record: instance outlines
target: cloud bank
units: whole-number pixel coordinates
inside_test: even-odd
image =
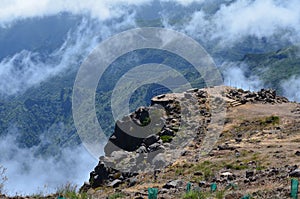
[[[244,40],[248,37],[263,39],[268,43],[277,43],[288,42],[295,43],[300,42],[300,4],[295,0],[282,1],[272,0],[240,0],[234,1],[222,0],[211,2],[200,0],[115,0],[114,1],[104,0],[99,1],[89,0],[83,2],[78,0],[64,0],[56,2],[49,0],[43,0],[39,1],[33,0],[24,1],[18,0],[4,0],[1,5],[0,24],[8,26],[19,20],[37,17],[44,17],[61,13],[66,12],[76,15],[82,15],[87,18],[77,27],[75,31],[71,31],[64,44],[59,48],[43,59],[39,52],[33,52],[24,50],[11,57],[7,57],[0,61],[0,93],[3,95],[13,95],[25,91],[29,88],[38,84],[53,76],[60,74],[70,68],[78,65],[84,58],[102,39],[106,38],[115,33],[130,28],[136,27],[135,18],[135,14],[138,7],[142,5],[146,5],[164,3],[165,6],[161,12],[160,17],[165,27],[174,29],[185,33],[196,39],[208,44],[218,51],[222,50],[226,50],[238,43],[242,46]],[[197,9],[192,12],[188,11],[183,13],[182,18],[186,18],[186,22],[173,25],[169,24],[168,4],[175,3],[183,6],[183,11],[190,8],[189,6],[196,4]],[[219,9],[206,9],[215,3]],[[220,57],[214,57],[216,60]]]
[[[187,26],[184,27],[185,32],[193,36],[205,39],[212,40],[218,39],[222,42],[226,44],[234,43],[240,41],[246,37],[251,36],[259,38],[273,38],[280,35],[281,39],[285,39],[294,42],[299,42],[300,20],[300,4],[295,0],[280,1],[274,0],[266,0],[262,1],[258,0],[239,0],[229,4],[222,4],[219,10],[212,15],[202,10],[194,12]]]
[[[285,81],[283,81],[281,85],[284,92],[284,95],[288,97],[289,99],[290,100],[300,102],[300,77],[294,76],[291,77],[291,78]]]
[[[181,5],[186,6],[188,6],[192,4],[193,3],[195,3],[200,4],[205,2],[205,0],[161,0],[161,2],[167,2],[169,3],[174,2]]]
[[[202,3],[206,0],[87,0],[83,1],[79,0],[62,0],[58,1],[46,0],[29,0],[25,1],[19,0],[2,0],[1,3],[0,21],[0,25],[5,26],[9,25],[13,21],[36,17],[42,17],[59,14],[59,13],[66,12],[76,15],[81,15],[86,14],[92,17],[101,21],[119,17],[127,13],[128,9],[135,7],[152,3],[158,3],[162,2],[167,3],[176,3],[184,6],[188,6],[194,3]]]
[[[2,25],[6,25],[14,21],[29,18],[38,17],[42,17],[59,14],[59,13],[66,12],[76,15],[81,15],[86,14],[101,21],[119,17],[125,14],[127,11],[128,6],[136,6],[144,4],[151,1],[147,0],[95,0],[87,0],[83,1],[79,0],[63,0],[59,1],[45,0],[29,0],[25,1],[19,0],[5,0],[1,2],[0,23],[1,21]]]
[[[248,70],[248,66],[247,65],[243,63],[227,62],[228,63],[223,63],[222,68],[224,68],[223,72],[222,73],[224,77],[224,84],[230,86],[244,89],[245,90],[257,91],[263,88],[263,83],[259,78],[259,77],[253,75],[249,77],[246,76],[247,70]]]
[[[0,63],[0,94],[5,96],[19,94],[25,91],[29,88],[35,86],[51,77],[58,75],[70,69],[77,69],[84,58],[85,58],[100,41],[110,36],[114,33],[128,27],[133,27],[134,25],[133,15],[124,16],[122,21],[116,22],[113,25],[91,20],[83,19],[80,24],[76,27],[75,31],[70,31],[62,46],[51,53],[45,56],[39,52],[34,52],[26,50],[22,50],[21,52],[17,53],[11,57],[4,58]]]
[[[7,168],[5,174],[8,179],[4,185],[4,190],[10,195],[19,194],[17,195],[38,194],[40,193],[45,194],[55,192],[59,188],[68,183],[71,183],[80,186],[89,179],[89,173],[93,168],[97,162],[85,149],[83,146],[70,147],[61,149],[61,154],[45,158],[46,157],[34,156],[38,150],[39,146],[31,148],[19,148],[16,139],[16,132],[11,133],[4,137],[2,135],[0,142],[0,164]]]

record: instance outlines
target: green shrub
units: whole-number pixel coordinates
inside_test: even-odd
[[[183,195],[182,199],[206,199],[208,196],[208,194],[203,192],[195,191],[191,191]]]
[[[125,198],[125,195],[123,194],[124,193],[119,192],[115,193],[109,196],[108,198],[111,199],[124,198]]]
[[[163,143],[170,142],[172,141],[173,137],[174,136],[164,135],[160,137],[163,142]]]
[[[249,167],[247,165],[233,164],[226,164],[226,169],[241,170],[247,169]]]
[[[147,117],[141,122],[142,126],[146,126],[150,124],[151,122],[151,121],[150,117]]]
[[[213,169],[217,169],[217,165],[215,165],[211,162],[209,161],[206,161],[202,162],[196,165],[192,168],[195,171],[201,171],[203,174],[203,178],[206,180],[208,180],[213,177],[214,173]]]
[[[70,183],[68,183],[64,185],[63,186],[58,188],[56,192],[59,196],[62,196],[69,199],[88,199],[88,197],[86,193],[77,193],[77,185],[74,185]]]
[[[222,189],[221,191],[217,191],[216,194],[216,198],[219,199],[223,199],[225,194],[225,193]]]
[[[177,168],[175,171],[175,175],[178,176],[182,175],[184,171],[184,169],[182,168]]]
[[[271,117],[266,117],[265,119],[261,121],[261,125],[265,125],[270,124],[274,125],[279,124],[280,120],[281,119],[277,116],[269,116]]]

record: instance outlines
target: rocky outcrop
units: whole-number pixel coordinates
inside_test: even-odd
[[[179,156],[186,161],[188,165],[198,164],[200,157],[204,152],[201,147],[205,142],[204,138],[209,128],[213,129],[222,124],[219,120],[215,120],[214,126],[210,127],[213,111],[218,112],[218,106],[222,106],[225,101],[225,108],[231,109],[233,104],[240,106],[244,104],[276,104],[289,103],[286,98],[278,96],[274,90],[267,90],[263,89],[258,92],[252,92],[228,87],[224,87],[219,95],[213,96],[215,88],[211,88],[213,92],[208,92],[208,89],[192,89],[183,93],[161,95],[153,98],[150,107],[140,107],[136,111],[116,122],[114,131],[105,147],[105,156],[100,157],[100,162],[90,174],[90,180],[81,189],[82,192],[99,187],[104,189],[108,187],[115,189],[119,187],[131,187],[144,180],[144,175],[152,175],[152,180],[156,181],[159,173],[163,173],[173,164],[172,160],[176,160]],[[297,177],[299,172],[296,168],[288,166],[275,168],[260,169],[256,161],[242,162],[245,160],[237,162],[233,165],[225,164],[224,168],[208,177],[206,171],[194,171],[193,175],[196,179],[203,178],[204,180],[193,182],[195,189],[209,189],[211,183],[216,182],[222,187],[226,187],[233,182],[247,186],[254,186],[260,183],[263,184],[269,180],[283,182],[288,177]],[[228,153],[230,158],[239,158],[245,154],[240,149],[239,144],[244,143],[245,137],[238,134],[231,142],[224,142],[216,144],[208,157],[215,157]],[[186,182],[180,179],[167,177],[162,185],[158,193],[165,198],[171,198],[173,194],[177,195],[185,191]],[[131,198],[142,198],[147,196],[147,190],[145,189],[127,196]],[[242,197],[239,193],[227,194],[225,198],[233,198]],[[255,121],[247,126],[261,125],[259,122]],[[214,145],[216,143],[208,140],[206,144]],[[244,172],[239,170],[245,168]],[[232,168],[237,168],[237,172]],[[262,194],[258,191],[257,195]],[[217,103],[210,103],[213,101]],[[298,109],[294,111],[296,113]]]
[[[141,107],[131,114],[116,122],[114,133],[110,136],[109,140],[104,149],[105,153],[98,165],[90,175],[89,183],[85,184],[81,190],[86,191],[87,189],[102,186],[108,186],[113,183],[116,187],[123,183],[128,183],[131,177],[135,176],[137,171],[153,170],[161,168],[169,164],[168,159],[173,159],[175,154],[179,156],[184,153],[180,151],[176,152],[176,148],[179,144],[183,146],[190,142],[181,143],[180,140],[173,144],[171,142],[174,138],[178,137],[177,133],[182,125],[182,120],[181,115],[182,111],[190,112],[183,104],[180,104],[182,100],[189,104],[196,105],[197,114],[202,118],[202,127],[198,126],[199,136],[205,129],[206,124],[209,120],[210,114],[206,103],[208,94],[205,90],[195,89],[181,94],[171,94],[161,95],[153,98],[150,107]],[[191,134],[195,134],[193,126],[188,132]],[[173,155],[165,154],[165,152],[171,152],[174,150]],[[198,145],[202,140],[198,138]],[[187,102],[190,100],[195,100],[192,102]],[[114,183],[117,179],[118,183]]]

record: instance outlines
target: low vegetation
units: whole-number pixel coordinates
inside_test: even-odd
[[[272,116],[267,117],[261,120],[261,125],[265,125],[263,126],[270,124],[275,125],[279,124],[280,120],[281,119],[277,116],[272,115]]]
[[[120,192],[117,192],[113,194],[108,197],[108,199],[114,199],[121,198],[125,198],[125,195],[124,194]]]
[[[173,138],[173,136],[164,135],[160,137],[163,142],[164,143],[171,142]]]
[[[205,199],[209,196],[208,195],[202,192],[196,191],[191,191],[183,195],[182,199]]]
[[[88,193],[78,193],[77,190],[77,185],[74,185],[70,183],[67,183],[67,184],[57,189],[57,193],[55,193],[59,196],[57,197],[63,199],[63,198],[74,199],[87,199],[89,198],[87,194]]]
[[[195,191],[191,191],[187,193],[185,193],[182,197],[182,199],[205,199],[210,198],[223,199],[224,197],[225,192],[222,190],[214,192],[207,192]]]

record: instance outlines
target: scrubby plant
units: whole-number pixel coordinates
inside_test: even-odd
[[[203,174],[203,180],[207,180],[213,177],[214,173],[213,169],[217,169],[217,165],[216,165],[209,161],[205,161],[195,165],[192,169],[195,171],[201,171]]]
[[[146,119],[145,117],[143,121],[141,121],[142,126],[146,126],[150,124],[151,122],[151,121],[150,117],[146,117]]]
[[[261,121],[261,125],[265,125],[270,124],[274,125],[279,124],[280,120],[281,119],[277,116],[271,115],[273,116],[270,116],[265,118]]]
[[[64,185],[63,186],[58,188],[56,192],[56,194],[60,196],[61,197],[71,199],[88,199],[88,195],[85,193],[78,193],[77,190],[77,185],[74,185],[70,183],[68,183]]]
[[[113,194],[108,197],[110,199],[124,198],[125,198],[125,195],[124,194],[120,192],[117,192]]]
[[[160,137],[163,142],[164,143],[171,142],[173,138],[173,136],[165,135],[164,135]]]
[[[216,194],[216,198],[219,199],[223,199],[225,195],[225,191],[221,190],[219,191],[217,191]]]
[[[182,175],[184,171],[184,169],[182,168],[177,168],[175,171],[175,175],[178,176]]]
[[[226,169],[241,170],[248,169],[248,166],[247,165],[233,164],[227,164],[225,165]]]

